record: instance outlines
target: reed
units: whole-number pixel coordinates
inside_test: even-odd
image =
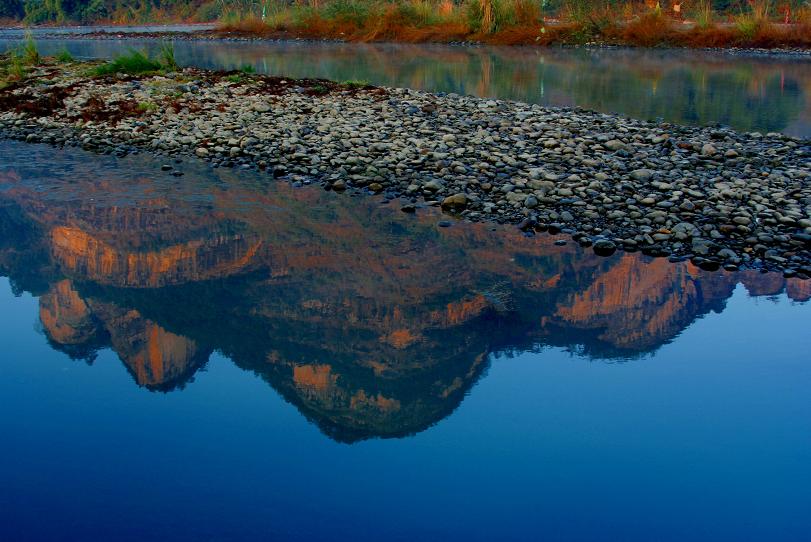
[[[693,9],[692,15],[695,21],[696,26],[703,29],[709,28],[714,25],[715,16],[712,5],[712,0],[697,0]]]

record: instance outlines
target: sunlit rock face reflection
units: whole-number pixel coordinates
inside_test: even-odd
[[[713,301],[722,301],[731,295],[735,285],[734,280],[716,280],[712,277],[701,277],[702,273],[690,264],[676,266],[663,259],[641,263],[638,257],[626,255],[604,273],[596,277],[586,289],[569,294],[548,321],[557,324],[598,331],[598,338],[616,347],[637,350],[653,348],[675,336],[699,314],[712,307]]]
[[[67,347],[85,344],[93,340],[98,331],[96,323],[90,308],[73,287],[69,280],[61,280],[52,286],[51,290],[40,297],[40,320],[50,339],[56,343]]]
[[[154,287],[228,275],[242,270],[249,265],[262,242],[254,239],[248,240],[239,235],[215,234],[207,237],[165,247],[158,250],[142,252],[111,245],[78,228],[56,227],[51,230],[51,246],[54,259],[70,271],[101,283],[130,287]]]
[[[215,349],[222,352],[240,367],[262,378],[332,438],[348,442],[371,437],[394,437],[417,433],[451,414],[487,367],[491,354],[557,346],[575,349],[597,359],[634,359],[674,339],[696,319],[711,311],[720,311],[739,283],[752,295],[772,296],[784,293],[800,303],[811,298],[811,282],[758,273],[708,273],[691,266],[627,253],[603,259],[572,245],[556,246],[550,236],[527,237],[512,227],[459,223],[450,228],[436,228],[440,213],[430,207],[410,216],[374,197],[358,198],[267,181],[248,173],[216,173],[190,165],[182,180],[160,174],[154,164],[133,158],[93,168],[66,152],[62,169],[51,174],[17,165],[0,170],[0,270],[19,289],[39,295],[41,327],[50,344],[74,358],[92,361],[100,349],[110,348],[118,355],[137,385],[152,390],[175,390],[187,385]]]
[[[152,389],[170,389],[182,385],[207,361],[210,351],[200,348],[194,340],[168,331],[154,322],[145,318],[136,310],[126,310],[114,304],[94,303],[95,314],[102,322],[110,337],[110,345],[116,352],[139,385]]]
[[[206,362],[210,352],[198,347],[195,341],[168,331],[156,323],[142,317],[137,310],[127,309],[112,303],[107,303],[91,298],[83,299],[70,280],[61,280],[52,286],[49,291],[40,297],[40,320],[45,333],[51,344],[73,356],[92,361],[96,350],[103,346],[112,346],[139,385],[150,389],[165,390],[180,386],[200,367]]]

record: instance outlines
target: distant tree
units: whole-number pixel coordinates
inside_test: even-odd
[[[25,11],[25,18],[26,22],[34,24],[49,22],[64,22],[67,18],[65,13],[62,7],[61,0],[27,0],[24,7]]]
[[[21,19],[25,14],[22,0],[0,0],[0,18]]]

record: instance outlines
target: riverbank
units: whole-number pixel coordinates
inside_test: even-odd
[[[453,19],[433,24],[421,24],[394,11],[385,11],[373,18],[360,19],[327,18],[317,13],[302,17],[283,18],[268,22],[253,17],[219,25],[216,29],[197,35],[198,39],[212,38],[249,39],[310,39],[360,42],[424,43],[541,46],[591,46],[654,47],[704,49],[731,49],[811,51],[811,21],[784,24],[762,19],[739,19],[735,22],[709,22],[705,24],[672,19],[655,10],[632,18],[614,18],[602,14],[579,20],[546,19],[539,17],[515,21],[511,24],[493,25],[489,31],[479,25]]]
[[[62,145],[77,145],[96,152],[123,154],[146,152],[167,155],[167,172],[180,175],[183,168],[171,159],[193,156],[217,167],[257,168],[268,172],[268,177],[358,194],[374,193],[387,200],[400,199],[403,212],[419,212],[419,207],[437,205],[465,220],[515,223],[529,234],[534,231],[564,232],[602,255],[628,249],[676,259],[691,258],[703,268],[751,268],[783,271],[788,276],[811,276],[811,141],[775,134],[745,134],[722,128],[700,128],[645,122],[583,110],[553,109],[523,103],[368,86],[360,82],[337,83],[323,80],[295,80],[238,72],[215,72],[192,69],[136,74],[89,75],[98,64],[45,61],[0,91],[0,134],[6,137]]]
[[[285,29],[262,32],[251,32],[227,28],[182,31],[166,30],[148,30],[130,29],[123,31],[113,28],[108,28],[91,31],[74,32],[63,30],[56,32],[41,32],[37,34],[37,40],[63,40],[67,39],[101,41],[107,40],[116,41],[129,40],[138,41],[229,42],[258,43],[307,42],[320,43],[379,43],[428,44],[473,47],[495,45],[527,47],[588,48],[592,49],[611,48],[665,49],[722,52],[735,55],[780,56],[811,58],[811,45],[793,46],[776,39],[769,42],[735,40],[726,42],[698,41],[688,43],[681,40],[663,40],[643,45],[626,40],[593,38],[585,40],[555,39],[551,40],[519,39],[502,40],[497,36],[490,38],[478,35],[435,36],[431,39],[419,40],[400,39],[395,36],[372,40],[354,39],[339,35],[325,34],[321,35],[308,32],[298,32]]]
[[[179,37],[155,27],[147,30],[164,38],[191,39],[297,40],[331,40],[345,42],[423,43],[550,46],[606,46],[811,51],[811,6],[776,6],[769,2],[755,0],[733,9],[715,11],[710,2],[684,3],[634,2],[593,3],[581,0],[566,0],[555,6],[527,0],[466,0],[453,2],[444,0],[335,0],[324,2],[270,2],[255,6],[209,3],[192,13],[185,9],[173,17],[161,10],[128,10],[126,16],[111,17],[117,23],[139,21],[194,21],[215,26],[199,32],[188,28],[175,28]],[[81,15],[80,19],[90,22],[116,36],[131,34],[131,28],[120,28]],[[48,20],[29,14],[27,21]],[[92,35],[98,39],[107,32]]]
[[[339,37],[320,37],[283,30],[259,34],[233,30],[211,29],[196,31],[153,31],[131,30],[124,32],[112,28],[88,32],[75,32],[41,33],[37,35],[37,40],[63,40],[116,41],[201,42],[260,43],[297,43],[301,42],[318,43],[370,43],[363,41],[351,40]],[[616,41],[592,40],[579,43],[562,41],[549,43],[525,42],[511,43],[506,47],[539,47],[581,49],[618,49],[623,48],[661,50],[686,50],[716,52],[721,52],[732,55],[759,56],[774,56],[804,58],[811,58],[811,47],[789,47],[781,45],[759,47],[743,45],[693,46],[663,43],[652,46],[640,46]],[[473,37],[470,39],[422,41],[418,42],[397,40],[375,40],[371,43],[442,45],[466,47],[481,47],[495,44],[487,40],[480,40]]]

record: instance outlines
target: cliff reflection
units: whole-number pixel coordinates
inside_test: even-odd
[[[737,284],[743,283],[754,296],[784,292],[799,302],[811,299],[811,283],[756,273],[706,273],[688,264],[677,265],[631,253],[604,259],[570,246],[555,246],[549,237],[528,238],[515,230],[472,223],[437,229],[438,212],[429,208],[408,216],[374,198],[356,198],[266,181],[248,174],[189,168],[182,181],[156,171],[155,165],[132,159],[105,162],[106,168],[84,163],[76,153],[60,154],[60,167],[48,172],[16,163],[0,171],[0,273],[10,276],[14,288],[39,295],[41,325],[50,344],[74,358],[92,362],[100,348],[114,349],[138,385],[157,391],[183,387],[216,349],[267,382],[331,437],[341,441],[408,435],[426,428],[451,413],[486,368],[490,354],[563,345],[595,358],[634,358],[657,349],[709,311],[721,311]],[[43,155],[35,163],[55,162]]]

